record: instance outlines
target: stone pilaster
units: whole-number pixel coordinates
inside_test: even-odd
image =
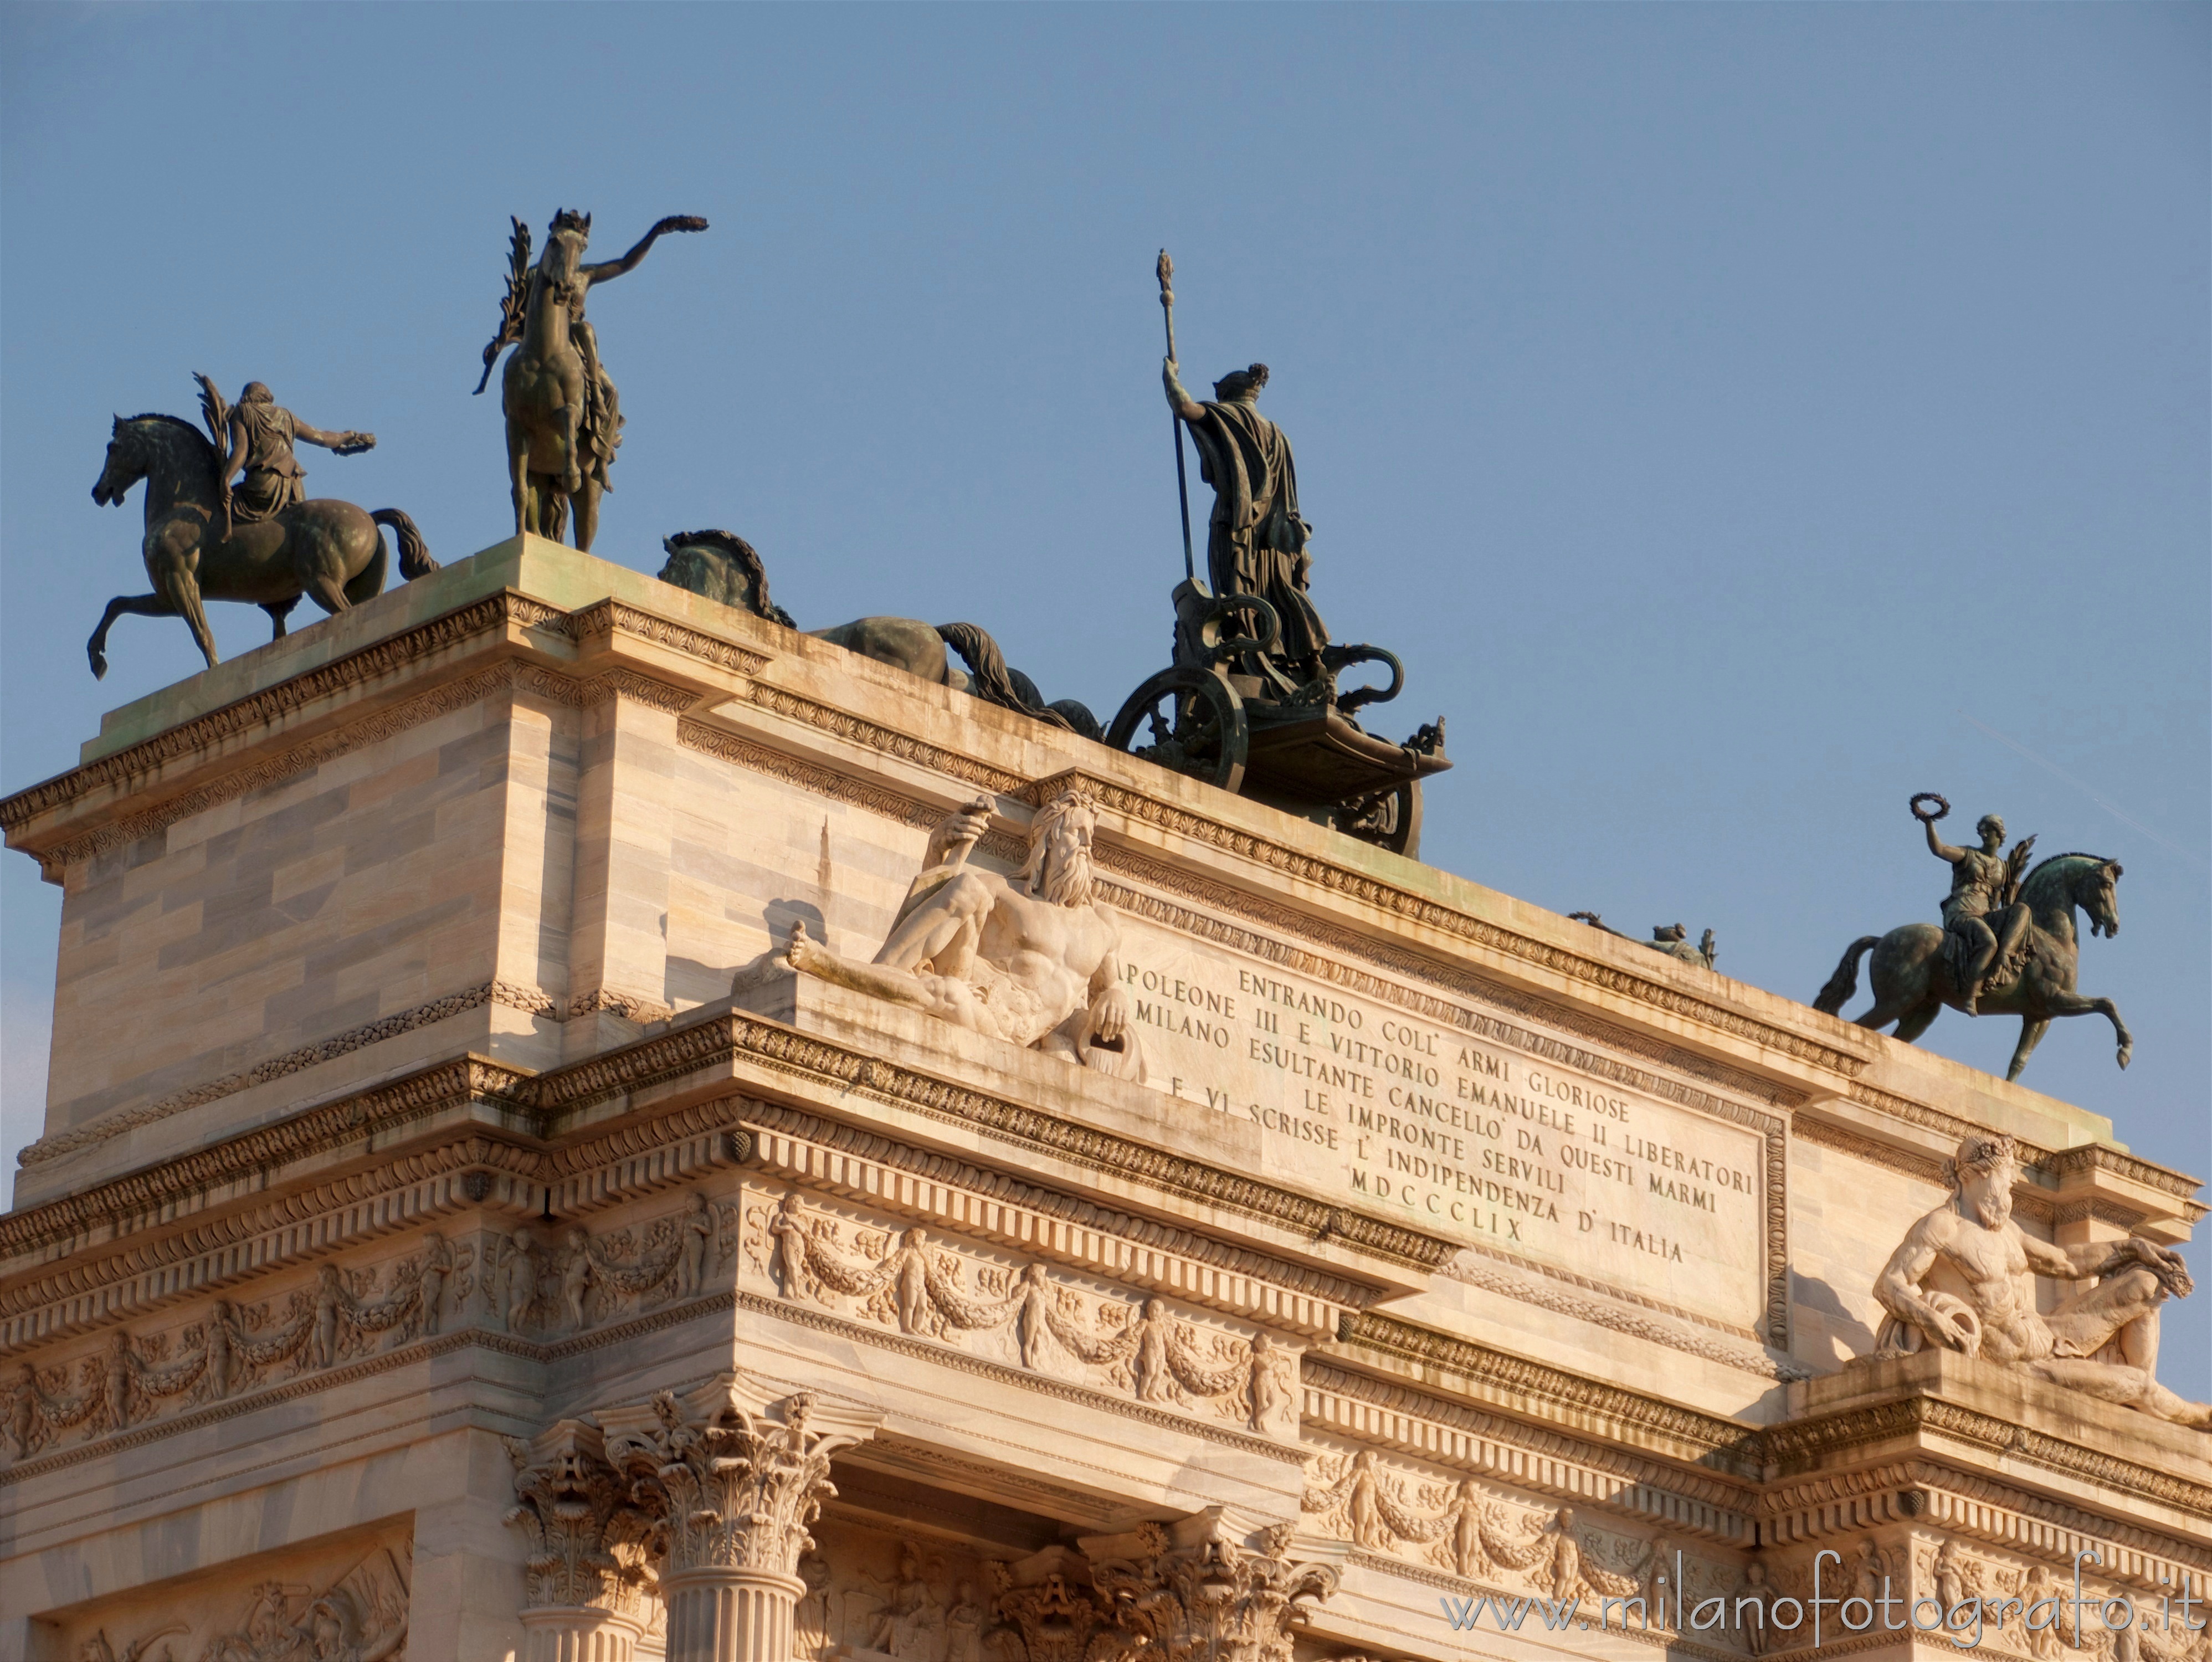
[[[527,1443],[503,1439],[514,1464],[518,1501],[505,1520],[528,1537],[527,1601],[520,1617],[526,1635],[525,1662],[629,1662],[643,1626],[652,1577],[646,1561],[654,1527],[650,1519],[628,1502],[628,1484],[607,1461],[601,1433],[576,1420],[562,1420]]]
[[[795,1606],[805,1586],[797,1572],[799,1557],[814,1543],[807,1528],[835,1490],[830,1480],[830,1456],[872,1435],[879,1412],[832,1407],[804,1392],[775,1401],[742,1374],[726,1374],[687,1394],[659,1393],[647,1405],[602,1412],[608,1454],[629,1481],[631,1499],[654,1519],[661,1547],[661,1591],[667,1607],[667,1662],[789,1662]]]
[[[1295,1631],[1316,1605],[1334,1592],[1340,1572],[1334,1563],[1295,1560],[1289,1555],[1296,1525],[1283,1522],[1256,1530],[1222,1507],[1213,1507],[1170,1525],[1149,1523],[1122,1535],[1085,1538],[1079,1543],[1090,1562],[1094,1586],[1115,1604],[1133,1650],[1170,1662],[1291,1662]]]

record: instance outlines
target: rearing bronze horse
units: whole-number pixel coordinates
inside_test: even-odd
[[[530,531],[558,541],[573,508],[577,549],[588,551],[596,533],[599,497],[605,490],[622,422],[616,390],[599,356],[595,334],[583,315],[588,289],[635,268],[662,233],[704,231],[707,220],[692,215],[663,218],[621,259],[587,265],[581,258],[590,234],[590,216],[563,210],[556,215],[537,265],[531,267],[529,228],[514,219],[509,275],[500,331],[485,350],[479,394],[501,350],[519,342],[502,374],[502,406],[517,536]]]
[[[285,635],[287,616],[304,593],[332,614],[376,596],[385,585],[386,550],[378,526],[390,526],[398,539],[400,575],[409,580],[438,569],[410,518],[396,508],[369,512],[343,500],[313,499],[287,506],[270,518],[227,529],[218,472],[220,456],[210,441],[187,421],[161,413],[115,418],[103,469],[91,492],[96,503],[115,505],[142,479],[147,483],[143,556],[155,593],[111,599],[87,648],[94,677],[105,677],[107,631],[121,614],[184,617],[210,667],[219,661],[203,604],[204,600],[240,600],[259,606],[270,616],[276,638]]]

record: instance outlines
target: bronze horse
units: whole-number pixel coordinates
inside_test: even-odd
[[[2118,935],[2117,881],[2124,871],[2118,861],[2088,854],[2066,853],[2039,862],[2022,881],[2018,897],[2033,917],[2021,969],[2010,980],[1989,986],[1979,999],[1979,1014],[2019,1014],[2024,1025],[2006,1077],[2016,1081],[2053,1018],[2094,1014],[2106,1015],[2116,1032],[2119,1067],[2128,1066],[2133,1041],[2112,1000],[2075,993],[2079,947],[2075,910],[2077,906],[2089,914],[2092,934]],[[1899,927],[1881,936],[1865,936],[1853,942],[1813,1004],[1817,1010],[1838,1015],[1856,990],[1858,960],[1872,948],[1869,972],[1875,1003],[1855,1024],[1875,1030],[1896,1021],[1894,1037],[1910,1044],[1928,1028],[1945,1006],[1964,1009],[1964,995],[1944,958],[1941,927],[1921,922]]]
[[[155,593],[112,598],[86,648],[95,678],[106,675],[107,633],[118,615],[181,616],[186,620],[210,668],[219,661],[203,604],[205,600],[238,600],[260,606],[272,618],[274,638],[285,635],[287,617],[303,594],[332,614],[374,597],[385,586],[386,548],[378,526],[388,526],[396,534],[401,576],[410,580],[438,569],[411,519],[399,509],[368,510],[335,499],[313,499],[285,508],[270,519],[227,529],[217,472],[221,458],[206,436],[181,417],[151,413],[115,419],[103,469],[90,494],[101,505],[119,505],[132,485],[146,482],[143,561]]]
[[[664,217],[619,260],[585,264],[591,216],[562,210],[556,215],[536,266],[530,265],[528,227],[514,219],[509,277],[501,328],[483,355],[486,380],[500,350],[516,344],[502,373],[501,399],[516,533],[533,533],[559,541],[573,513],[576,548],[588,552],[596,534],[599,507],[623,423],[612,382],[598,355],[597,339],[583,314],[589,289],[633,270],[664,233],[704,231],[708,222],[696,215]]]
[[[963,622],[933,626],[915,618],[873,616],[807,634],[907,672],[933,685],[945,685],[1095,740],[1102,730],[1089,708],[1072,698],[1047,703],[1030,677],[1006,664],[995,640],[978,625]],[[659,580],[782,625],[798,627],[789,613],[769,600],[764,563],[748,542],[729,532],[712,529],[672,535],[663,540],[668,557]],[[947,648],[967,665],[965,673],[951,665]]]

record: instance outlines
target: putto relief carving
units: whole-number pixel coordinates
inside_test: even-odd
[[[2013,1188],[2020,1170],[2016,1145],[2011,1136],[1974,1132],[1962,1141],[1948,1170],[1952,1197],[1914,1223],[1875,1282],[1875,1295],[1888,1315],[1876,1339],[1876,1355],[1906,1355],[1932,1345],[1952,1348],[2179,1424],[2212,1430],[2212,1404],[2189,1402],[2159,1383],[2154,1375],[2160,1306],[2191,1293],[2193,1283],[2179,1254],[2141,1238],[2060,1247],[2027,1235],[2012,1218]],[[2033,1276],[2091,1286],[2062,1294],[2046,1312],[2027,1291]]]
[[[416,1252],[396,1261],[368,1266],[320,1263],[307,1283],[261,1301],[214,1298],[176,1325],[149,1331],[116,1328],[88,1350],[47,1364],[24,1361],[6,1389],[5,1440],[11,1460],[27,1460],[62,1442],[73,1429],[92,1440],[341,1365],[435,1334],[448,1313],[464,1308],[473,1288],[474,1249],[429,1231]]]
[[[1055,1276],[1041,1260],[1023,1261],[939,1238],[923,1227],[887,1224],[811,1205],[796,1191],[747,1191],[743,1241],[750,1265],[784,1300],[945,1345],[1024,1372],[1281,1439],[1297,1435],[1298,1356],[1290,1346],[1264,1332],[1248,1335],[1180,1315],[1159,1295],[1135,1299]]]
[[[1081,1540],[1097,1592],[1111,1603],[1121,1627],[1133,1641],[1124,1653],[1133,1662],[1291,1662],[1296,1635],[1317,1605],[1334,1592],[1340,1574],[1334,1565],[1293,1556],[1294,1525],[1279,1523],[1256,1529],[1218,1506],[1167,1525],[1150,1522],[1127,1534]]]
[[[1651,1626],[1662,1625],[1692,1584],[1731,1580],[1733,1573],[1684,1555],[1668,1537],[1644,1539],[1581,1525],[1571,1507],[1534,1511],[1500,1497],[1474,1480],[1392,1470],[1370,1449],[1318,1457],[1310,1470],[1302,1509],[1320,1530],[1365,1550],[1405,1556],[1492,1588],[1525,1587],[1548,1599],[1643,1598]]]
[[[289,1553],[234,1575],[217,1570],[194,1576],[155,1601],[137,1598],[124,1610],[99,1610],[58,1624],[59,1654],[80,1662],[404,1662],[412,1568],[410,1539],[399,1532],[373,1542]]]
[[[596,1235],[580,1223],[550,1230],[526,1227],[494,1240],[488,1309],[496,1324],[516,1335],[544,1336],[580,1333],[598,1325],[696,1299],[707,1290],[711,1277],[728,1268],[735,1251],[737,1210],[695,1190],[687,1195],[680,1208],[635,1225],[624,1225]]]
[[[1012,877],[968,865],[969,855],[988,831],[992,801],[981,796],[942,821],[931,833],[923,871],[914,880],[887,940],[870,964],[841,958],[797,927],[786,953],[793,969],[866,995],[921,1010],[949,1023],[1061,1057],[1078,1065],[1141,1081],[1146,1068],[1118,961],[1120,914],[1094,892],[1091,849],[1097,810],[1090,795],[1072,790],[1047,801],[1030,822],[1027,860]]]

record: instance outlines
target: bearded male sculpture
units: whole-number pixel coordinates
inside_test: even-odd
[[[1011,878],[967,865],[968,855],[988,829],[991,800],[981,797],[948,817],[932,831],[923,871],[912,883],[897,919],[873,962],[865,965],[840,957],[797,928],[787,953],[793,969],[864,994],[921,1009],[947,1022],[1121,1077],[1142,1081],[1144,1064],[1118,965],[1119,920],[1112,906],[1094,898],[1091,853],[1097,810],[1088,795],[1070,791],[1045,804],[1031,822],[1027,861]]]
[[[2061,1248],[2027,1235],[2012,1218],[2012,1187],[2019,1169],[2014,1141],[2009,1135],[1972,1134],[1962,1141],[1952,1166],[1953,1197],[1915,1222],[1875,1283],[1875,1295],[1889,1315],[1877,1340],[1877,1354],[1910,1354],[1931,1342],[2028,1371],[2044,1379],[2177,1423],[2212,1429],[2212,1405],[2189,1403],[2156,1381],[2160,1305],[2190,1293],[2193,1283],[2179,1254],[2141,1238]],[[2030,1274],[2071,1282],[2094,1278],[2094,1285],[2063,1298],[2045,1315],[2023,1287]]]

